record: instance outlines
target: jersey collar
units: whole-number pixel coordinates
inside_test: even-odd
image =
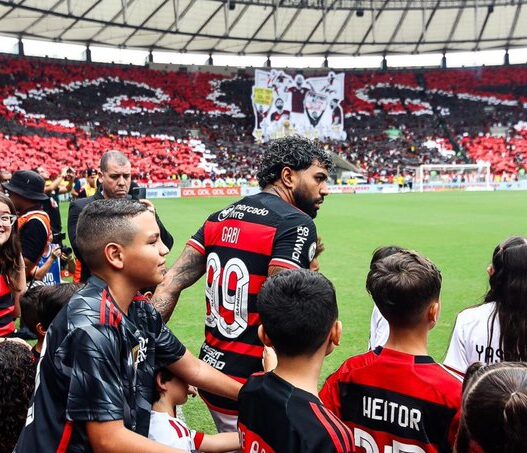
[[[392,358],[401,361],[405,361],[412,362],[415,364],[429,364],[436,363],[432,357],[424,355],[413,355],[394,350],[392,349],[384,348],[381,346],[379,346],[373,350],[373,353],[378,356],[382,356],[384,358]]]

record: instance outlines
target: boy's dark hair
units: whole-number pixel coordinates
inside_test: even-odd
[[[366,288],[370,294],[381,313],[387,320],[391,326],[404,328],[413,327],[418,323],[425,309],[434,301],[438,300],[441,288],[441,274],[432,262],[414,252],[408,251],[401,251],[373,263],[367,277]]]
[[[271,340],[278,355],[292,357],[312,354],[318,350],[324,342],[338,316],[338,311],[335,290],[331,282],[320,273],[303,270],[284,271],[267,279],[258,295],[257,306],[265,331]]]
[[[316,161],[324,168],[331,170],[333,166],[331,156],[321,146],[318,142],[297,136],[290,136],[271,141],[264,151],[261,159],[257,176],[259,185],[262,189],[279,179],[283,168],[288,167],[294,170],[304,170],[308,168]]]
[[[147,211],[147,207],[138,201],[125,199],[106,199],[104,200],[97,200],[87,205],[80,214],[77,226],[77,245],[81,255],[90,270],[98,270],[104,262],[103,252],[106,245],[112,242],[123,245],[128,245],[133,241],[136,229],[132,219],[138,215]]]
[[[467,371],[463,388],[462,414],[455,451],[461,453],[467,453],[474,450],[470,448],[470,442],[474,440],[485,453],[496,453],[500,452],[515,453],[524,453],[527,449],[527,382],[527,364],[518,362],[504,362],[485,366],[479,363],[473,364]]]
[[[0,452],[12,452],[20,433],[24,426],[31,397],[34,389],[36,368],[33,355],[27,346],[11,341],[3,341],[0,345]]]
[[[39,286],[31,288],[21,299],[21,304],[22,318],[24,323],[32,332],[36,334],[36,326],[39,322],[46,331],[50,324],[64,305],[68,303],[72,296],[83,287],[83,284],[62,283],[64,284],[49,286]]]
[[[402,248],[398,246],[384,246],[378,248],[374,250],[370,263],[370,270],[375,262],[397,253],[404,251],[405,249]]]
[[[21,318],[24,325],[28,327],[30,331],[36,335],[36,326],[38,323],[39,296],[40,292],[44,287],[44,285],[34,285],[28,289],[26,293],[22,296],[20,300],[21,310]]]
[[[174,375],[166,368],[161,368],[157,370],[156,370],[154,374],[154,379],[156,379],[157,375],[160,374],[160,378],[162,383],[168,382],[174,378]],[[161,396],[155,384],[154,385],[154,396],[153,403],[158,402]]]

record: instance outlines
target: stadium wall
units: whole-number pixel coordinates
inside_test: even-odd
[[[157,187],[147,188],[147,198],[151,199],[166,198],[198,198],[221,197],[236,197],[252,195],[260,191],[259,187],[223,187],[183,188],[177,187]],[[490,183],[490,190],[485,183],[445,183],[424,184],[424,192],[454,191],[527,191],[527,181],[519,181],[517,182],[512,182]],[[400,190],[397,184],[365,184],[352,186],[340,185],[330,185],[329,190],[330,194],[391,194],[395,193],[408,192],[407,189]]]

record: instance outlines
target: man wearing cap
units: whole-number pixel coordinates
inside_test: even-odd
[[[47,201],[48,199],[44,192],[45,181],[40,175],[32,171],[16,171],[12,176],[10,182],[2,184],[4,190],[8,193],[16,208],[19,216],[18,221],[18,226],[23,258],[26,270],[26,276],[28,281],[34,279],[38,263],[51,241],[52,233],[50,221],[48,214],[42,209],[42,203]]]
[[[120,152],[116,151],[107,151],[101,158],[98,176],[101,184],[99,188],[92,197],[77,199],[70,204],[68,216],[68,236],[75,255],[79,259],[81,267],[81,272],[80,276],[76,276],[75,281],[86,281],[90,274],[88,268],[84,263],[76,244],[76,230],[79,216],[86,205],[98,199],[104,199],[137,198],[129,194],[131,182],[131,166],[130,162],[126,156]],[[162,241],[170,251],[173,245],[173,237],[166,229],[157,215],[153,204],[148,200],[139,200],[146,205],[155,214],[156,220],[160,230],[160,237]],[[94,234],[98,234],[95,230]]]
[[[85,180],[86,182],[78,191],[77,198],[88,198],[94,196],[97,190],[97,179],[98,173],[96,169],[88,169],[86,172],[86,176]]]

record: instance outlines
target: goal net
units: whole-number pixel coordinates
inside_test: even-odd
[[[491,182],[490,163],[485,162],[474,164],[460,164],[438,165],[423,165],[419,166],[416,176],[416,180],[417,190],[422,192],[426,191],[447,190],[492,190]]]

